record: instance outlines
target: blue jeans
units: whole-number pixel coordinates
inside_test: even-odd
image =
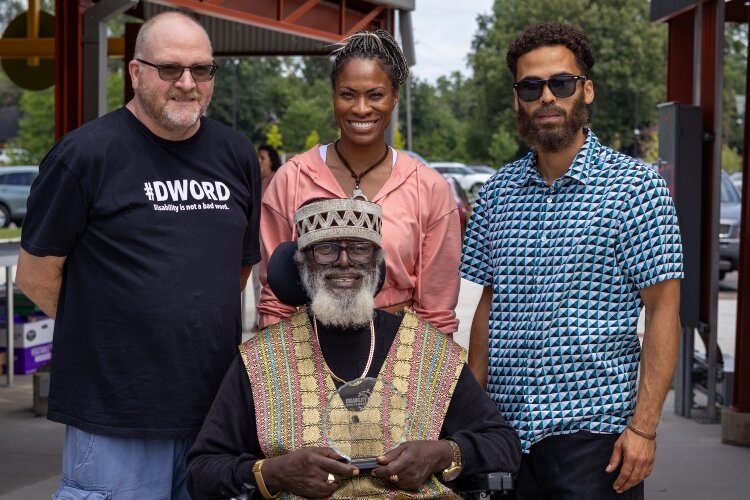
[[[62,478],[60,487],[52,497],[56,500],[190,500],[186,487],[186,456],[194,440],[152,440],[111,437],[88,433],[67,425],[64,445]]]

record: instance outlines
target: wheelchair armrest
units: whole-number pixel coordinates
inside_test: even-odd
[[[498,471],[499,472],[484,473],[476,474],[457,478],[451,485],[454,490],[461,493],[503,493],[513,490],[513,477],[511,473]]]
[[[254,485],[244,483],[241,491],[239,495],[230,499],[231,500],[250,500],[252,497],[256,489]]]
[[[511,473],[505,472],[494,472],[490,473],[482,473],[458,478],[448,485],[455,491],[463,495],[469,494],[469,495],[485,493],[488,495],[495,494],[503,494],[513,489],[513,478]],[[249,484],[244,484],[240,495],[231,500],[249,500],[255,491],[255,487]]]

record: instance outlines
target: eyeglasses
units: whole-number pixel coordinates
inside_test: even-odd
[[[210,81],[214,76],[219,66],[212,64],[197,64],[189,66],[183,66],[176,64],[156,64],[140,59],[135,59],[141,63],[156,68],[159,76],[164,81],[179,81],[187,68],[190,72],[192,79],[196,82],[203,82]]]
[[[577,81],[585,81],[588,77],[581,75],[559,75],[546,80],[530,79],[526,80],[522,80],[513,84],[513,86],[520,100],[526,102],[534,101],[540,98],[543,92],[545,84],[556,98],[565,98],[569,97],[575,93]]]
[[[357,242],[344,245],[332,242],[324,242],[311,245],[311,247],[314,259],[318,264],[325,265],[331,264],[335,262],[339,259],[341,250],[345,250],[350,261],[356,264],[367,264],[372,262],[375,249],[375,244],[366,242]]]

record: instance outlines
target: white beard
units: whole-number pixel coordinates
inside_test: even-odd
[[[374,304],[374,296],[377,285],[379,270],[376,266],[375,273],[360,273],[362,280],[362,285],[358,291],[331,289],[326,285],[326,270],[320,270],[311,273],[304,263],[300,267],[300,274],[303,286],[311,298],[310,309],[317,320],[324,325],[344,328],[365,325],[369,323],[373,316]]]

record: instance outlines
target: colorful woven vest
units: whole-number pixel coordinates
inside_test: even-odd
[[[266,457],[279,456],[306,446],[328,446],[322,428],[324,409],[330,395],[337,390],[318,345],[312,341],[312,329],[306,312],[302,311],[260,333],[253,339],[241,345],[240,350],[252,387],[259,443]],[[404,317],[378,377],[389,382],[408,399],[406,414],[411,417],[409,440],[438,440],[444,418],[466,357],[464,349],[412,313],[407,312]],[[352,499],[398,499],[459,498],[433,475],[416,491],[396,490],[392,484],[370,475],[345,480],[331,498]],[[279,498],[298,498],[287,492],[282,492]]]

